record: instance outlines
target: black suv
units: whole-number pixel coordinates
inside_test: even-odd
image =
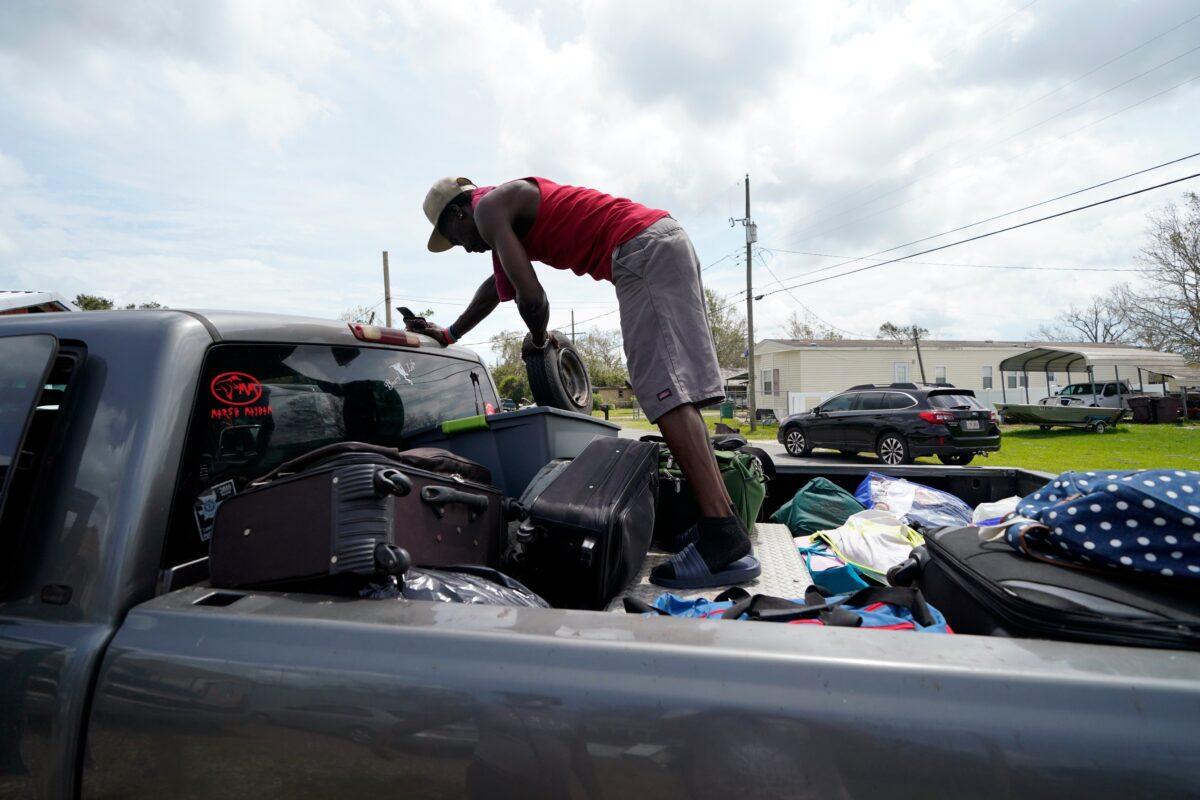
[[[829,399],[810,411],[789,416],[780,425],[778,439],[791,456],[805,456],[814,448],[836,449],[847,455],[872,450],[887,465],[905,464],[920,456],[935,455],[945,464],[966,465],[978,454],[999,450],[1001,434],[996,413],[987,409],[975,397],[973,391],[939,384],[935,386],[906,383],[895,383],[885,386],[867,384],[854,387]]]

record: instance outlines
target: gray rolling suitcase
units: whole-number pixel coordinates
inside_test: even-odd
[[[528,516],[516,532],[522,555],[511,568],[520,580],[556,607],[602,609],[638,574],[651,542],[657,497],[659,448],[658,444],[606,437],[594,439],[577,457],[568,462],[549,464],[538,474],[523,496],[521,504]]]

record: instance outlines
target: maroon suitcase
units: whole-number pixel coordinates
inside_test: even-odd
[[[411,466],[395,451],[349,443],[302,457],[251,484],[251,488],[224,501],[218,509],[208,558],[212,585],[229,588],[305,582],[333,576],[370,575],[379,571],[375,548],[391,544],[407,550],[413,564],[435,567],[463,564],[498,567],[506,534],[508,505],[497,488],[467,480],[458,473],[441,474]]]

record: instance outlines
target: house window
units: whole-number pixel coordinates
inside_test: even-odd
[[[897,383],[903,383],[908,382],[908,362],[894,362],[893,368],[894,370],[893,381]]]
[[[1007,376],[1007,388],[1013,389],[1018,388],[1022,388],[1027,386],[1027,380],[1024,374],[1009,373]]]
[[[990,365],[982,367],[982,389],[993,389],[993,369]]]
[[[762,369],[762,393],[765,395],[773,395],[773,371],[770,369]]]
[[[935,383],[942,384],[947,383],[947,368],[944,366],[937,366],[935,369]]]
[[[1052,371],[1048,371],[1046,374],[1047,385],[1054,383],[1057,383],[1056,373]]]

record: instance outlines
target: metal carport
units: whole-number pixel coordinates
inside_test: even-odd
[[[1187,406],[1187,386],[1200,386],[1200,365],[1191,364],[1181,355],[1141,348],[1106,345],[1063,345],[1055,347],[1038,347],[1004,359],[999,365],[1002,396],[1007,403],[1004,372],[1021,372],[1024,376],[1026,403],[1029,403],[1028,372],[1040,370],[1046,373],[1052,370],[1066,370],[1069,384],[1072,368],[1087,373],[1093,389],[1093,401],[1097,402],[1094,373],[1095,367],[1108,367],[1114,370],[1120,398],[1120,367],[1137,370],[1139,378],[1139,389],[1143,389],[1142,374],[1148,372],[1173,378],[1181,388],[1185,410]]]

